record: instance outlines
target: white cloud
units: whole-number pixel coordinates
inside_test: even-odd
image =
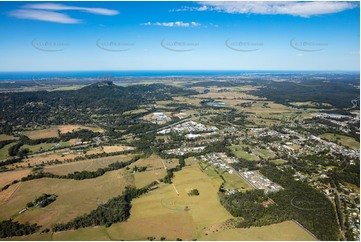
[[[20,19],[28,19],[44,21],[60,23],[65,24],[75,24],[83,22],[79,19],[75,19],[65,14],[56,12],[39,10],[25,9],[20,9],[9,12],[9,15]]]
[[[204,11],[211,10],[211,8],[205,5],[199,7],[195,7],[183,6],[182,8],[178,9],[171,9],[170,12],[177,12],[192,11]]]
[[[200,26],[200,24],[196,22],[191,22],[191,26],[197,27],[195,26]]]
[[[349,54],[352,55],[360,55],[360,51],[350,51]]]
[[[201,24],[196,22],[188,22],[177,21],[173,22],[147,22],[142,24],[142,25],[147,26],[155,26],[172,27],[194,27],[201,26]]]
[[[153,24],[150,22],[145,22],[147,23],[143,23],[142,25],[147,26],[151,26]]]
[[[297,16],[304,17],[308,17],[316,15],[335,13],[341,12],[345,10],[354,8],[358,6],[358,3],[346,2],[252,2],[248,1],[228,2],[220,2],[215,1],[211,2],[199,2],[200,7],[185,7],[177,9],[171,11],[213,11],[224,12],[234,14],[258,14],[273,15],[280,14]]]
[[[75,10],[101,15],[116,15],[120,13],[116,10],[107,9],[103,8],[93,8],[79,7],[66,5],[62,4],[46,3],[40,3],[38,4],[28,4],[23,7],[26,8],[34,9],[47,10],[51,10],[55,11],[66,10]]]
[[[67,14],[58,12],[56,11],[65,11],[69,10],[80,11],[98,15],[105,15],[110,16],[119,14],[118,10],[114,10],[102,8],[90,8],[71,6],[62,4],[46,3],[41,3],[37,4],[29,4],[22,6],[22,8],[11,11],[8,14],[11,16],[21,19],[28,19],[59,23],[66,24],[75,24],[82,23],[82,20],[73,18]]]

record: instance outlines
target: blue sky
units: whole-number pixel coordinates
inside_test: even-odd
[[[0,26],[1,46],[0,71],[46,71],[77,70],[359,70],[360,62],[360,11],[358,2],[0,2]]]

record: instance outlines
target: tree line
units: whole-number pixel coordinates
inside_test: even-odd
[[[36,224],[28,224],[30,223],[20,224],[19,222],[15,221],[15,222],[10,219],[11,220],[5,220],[0,222],[0,238],[4,238],[16,236],[20,236],[27,235],[31,234],[35,232],[41,227]]]
[[[160,181],[165,183],[170,184],[172,183],[172,179],[174,176],[174,172],[176,172],[182,170],[182,168],[186,165],[185,160],[185,158],[184,157],[180,157],[179,160],[179,166],[178,164],[175,168],[167,169],[167,173],[165,177],[161,179],[160,180]]]
[[[156,184],[154,182],[140,189],[137,189],[133,187],[126,187],[124,192],[121,195],[111,199],[104,204],[100,204],[96,209],[87,214],[77,217],[69,222],[62,224],[55,224],[52,229],[54,232],[87,227],[94,226],[104,225],[107,227],[111,226],[114,223],[125,221],[129,218],[130,214],[131,204],[132,199],[136,198],[145,193],[149,191],[151,187],[152,187]]]
[[[107,172],[115,170],[121,169],[135,162],[141,158],[141,156],[137,156],[125,162],[117,162],[110,164],[106,167],[104,168],[100,168],[95,171],[86,171],[76,172],[65,175],[57,175],[52,173],[40,171],[29,175],[20,179],[21,182],[29,181],[31,180],[45,178],[69,179],[79,180],[90,179],[98,177],[103,175]],[[10,186],[19,182],[18,180],[14,180],[13,182],[4,186],[1,190],[1,191],[5,190],[10,187]]]

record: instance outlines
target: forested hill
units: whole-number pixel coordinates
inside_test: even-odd
[[[18,126],[35,125],[64,124],[75,123],[79,124],[100,123],[106,125],[113,125],[117,120],[121,122],[123,112],[135,109],[144,104],[151,104],[155,101],[172,99],[172,96],[196,94],[196,92],[172,86],[161,84],[135,85],[127,87],[122,87],[115,85],[111,82],[99,82],[90,85],[78,90],[49,92],[45,91],[31,92],[8,93],[0,95],[0,131],[6,133],[10,132],[12,128]]]
[[[353,105],[352,100],[359,100],[359,82],[356,78],[349,81],[341,80],[333,80],[325,82],[324,80],[304,80],[301,82],[295,82],[287,81],[277,82],[273,81],[266,84],[261,89],[249,92],[255,95],[263,97],[276,102],[286,104],[290,102],[304,102],[311,101],[319,103],[327,103],[337,108],[351,108]],[[358,107],[354,108],[358,110]]]

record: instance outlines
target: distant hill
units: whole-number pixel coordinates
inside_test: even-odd
[[[359,99],[359,89],[354,86],[352,82],[340,81],[334,80],[327,82],[320,80],[311,80],[313,81],[293,82],[288,81],[280,82],[269,82],[259,89],[249,93],[266,98],[273,101],[286,104],[290,102],[304,102],[311,101],[319,103],[327,103],[337,108],[350,108],[354,105],[350,102],[354,99]]]
[[[115,84],[111,81],[100,81],[102,82],[98,82],[90,85],[92,87],[98,87],[111,86],[115,86]]]

